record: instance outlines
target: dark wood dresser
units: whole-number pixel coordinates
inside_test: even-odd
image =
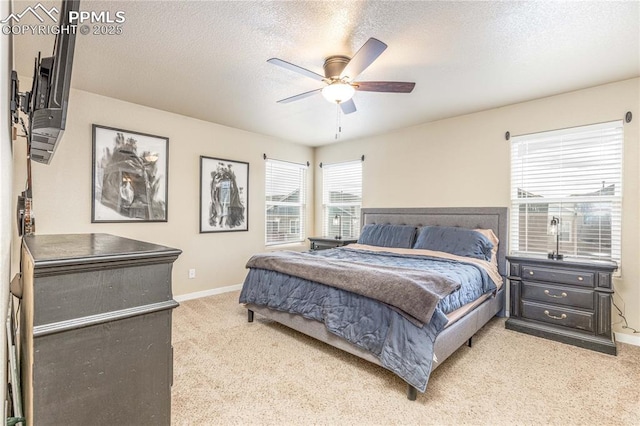
[[[544,258],[507,256],[509,263],[510,303],[510,317],[506,322],[506,328],[614,355],[617,353],[611,322],[611,299],[613,295],[612,274],[617,268],[616,262],[603,261],[555,260]]]
[[[169,425],[173,366],[171,339],[172,309],[179,305],[172,297],[171,279],[172,265],[180,254],[180,250],[106,234],[76,234],[72,235],[40,235],[24,237],[22,251],[22,298],[20,308],[21,373],[25,416],[29,425],[98,425],[137,424]]]

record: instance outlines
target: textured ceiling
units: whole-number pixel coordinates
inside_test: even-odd
[[[71,86],[82,90],[241,129],[314,146],[335,142],[336,108],[318,95],[287,104],[276,104],[279,99],[321,87],[321,83],[265,62],[275,56],[321,74],[324,57],[339,54],[352,56],[369,37],[376,37],[390,47],[360,76],[359,80],[415,81],[416,86],[412,94],[355,93],[354,100],[359,111],[342,117],[342,140],[370,136],[413,125],[640,76],[640,11],[638,2],[508,2],[354,1],[334,2],[272,1],[266,2],[234,1],[126,2],[82,0],[81,11],[124,11],[126,18],[121,35],[78,35]],[[15,35],[16,70],[23,76],[32,76],[34,58],[40,49],[46,57],[52,50],[53,36]],[[36,2],[14,1],[14,11],[21,11]],[[47,7],[61,2],[41,1]]]

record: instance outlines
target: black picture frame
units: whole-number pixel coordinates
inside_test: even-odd
[[[165,137],[93,124],[92,129],[92,196],[91,223],[121,223],[168,222],[168,194],[169,138]]]
[[[249,163],[245,162],[205,156],[200,156],[200,184],[199,227],[200,233],[234,232],[239,231],[248,231],[249,173]]]

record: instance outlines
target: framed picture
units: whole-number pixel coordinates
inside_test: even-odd
[[[249,163],[201,156],[200,161],[200,233],[242,231],[248,231],[248,193]]]
[[[93,124],[92,198],[92,223],[107,222],[167,222],[168,203],[168,138],[102,126]]]

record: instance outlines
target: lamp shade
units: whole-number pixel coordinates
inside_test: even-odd
[[[334,103],[338,103],[345,102],[352,98],[355,92],[354,87],[348,84],[337,81],[327,86],[322,89],[322,94],[327,101]]]
[[[550,223],[549,232],[550,235],[554,235],[555,236],[559,234],[559,230],[558,227],[559,223],[559,219],[555,217],[553,217]]]

